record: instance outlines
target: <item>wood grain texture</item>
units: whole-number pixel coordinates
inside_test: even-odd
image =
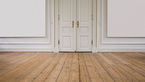
[[[98,53],[94,54],[90,53],[40,53],[36,52],[38,53],[0,53],[0,82],[145,82],[145,53],[141,53],[135,52],[137,53],[120,53]]]

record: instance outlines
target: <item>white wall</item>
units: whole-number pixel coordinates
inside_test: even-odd
[[[2,14],[0,14],[0,17],[3,17],[3,20],[5,19],[8,21],[3,21],[0,19],[1,22],[3,22],[3,24],[0,24],[0,51],[52,51],[53,45],[53,33],[52,35],[53,29],[53,22],[52,17],[50,12],[51,12],[53,8],[51,8],[52,3],[51,0],[1,0],[0,2],[4,2],[2,3],[0,3],[1,5],[0,12],[4,13]],[[16,16],[16,19],[20,19],[19,20],[15,20],[15,18]],[[5,9],[4,7],[7,7],[5,11]],[[16,9],[12,9],[15,7],[16,7]],[[16,24],[18,21],[18,25]],[[22,10],[20,9],[21,7],[22,9]],[[21,11],[16,11],[19,10]],[[25,17],[20,17],[23,16]],[[2,5],[3,7],[1,7]],[[18,18],[17,16],[18,14]],[[46,25],[45,23],[46,21]],[[34,16],[31,16],[32,15]]]
[[[0,0],[0,37],[44,37],[46,36],[45,29],[46,31],[45,20],[45,0]]]
[[[142,36],[145,36],[145,34],[135,35],[137,34],[131,34],[133,29],[129,28],[131,27],[124,26],[123,28],[126,28],[126,30],[122,31],[121,32],[121,33],[115,35],[117,36],[112,37],[108,37],[108,33],[107,35],[108,29],[110,29],[111,28],[111,31],[110,32],[116,31],[120,31],[121,30],[115,29],[117,30],[113,29],[113,31],[112,31],[112,27],[111,27],[107,28],[109,27],[107,26],[109,22],[107,21],[108,15],[109,17],[107,10],[109,5],[106,4],[108,4],[107,1],[115,1],[113,0],[98,0],[97,7],[98,5],[98,12],[97,10],[98,14],[98,18],[97,33],[98,45],[97,43],[98,49],[98,51],[145,51],[145,38]],[[144,0],[116,0],[119,1],[124,1],[125,5],[126,3],[126,1],[130,1],[130,3],[134,2],[135,1],[140,2],[138,3],[133,3],[133,4],[137,4],[133,6],[139,6],[141,5],[139,3],[145,3],[144,2]],[[142,29],[139,27],[133,27],[137,30],[133,30],[137,32],[142,31],[140,32],[144,31],[144,29],[145,27],[142,27]],[[136,16],[140,17],[138,18],[144,17],[145,17],[145,16],[141,15],[139,14],[141,13],[136,13]],[[124,31],[127,31],[131,37],[128,37],[128,34],[124,35],[121,34],[123,33],[127,33],[125,32]],[[129,25],[131,23],[132,19],[129,20],[131,21],[128,21]],[[124,17],[124,20],[120,21],[120,19],[119,22],[124,22],[125,19]],[[123,6],[121,11],[123,12],[124,7]],[[141,20],[138,21],[141,22],[145,22],[145,21]],[[115,28],[118,28],[123,29],[118,25],[119,26]],[[119,5],[124,6],[123,2],[122,4]],[[141,12],[144,10],[137,10]],[[128,6],[125,7],[127,8],[129,7],[129,3]],[[140,25],[140,26],[144,26],[144,24]],[[111,12],[109,13],[113,13],[113,14],[115,13]],[[114,24],[116,23],[111,22]],[[117,21],[118,21],[118,20],[114,20]],[[144,7],[143,5],[142,7]],[[122,14],[121,12],[120,14]],[[126,14],[128,14],[127,12]]]
[[[107,33],[108,37],[145,37],[145,10],[144,12],[145,6],[145,0],[108,0],[107,3],[107,11],[108,9],[107,14],[108,17],[107,22],[108,20],[107,25]]]
[[[22,37],[4,37],[0,38],[0,51],[53,51],[54,47],[54,27],[54,19],[53,17],[54,13],[53,0],[46,0],[46,20],[46,28],[45,30],[46,36],[39,36],[39,35],[35,37],[33,36],[31,39],[29,36],[25,37],[21,36]],[[145,51],[145,38],[141,37],[135,37],[133,36],[129,38],[125,37],[108,37],[107,32],[108,30],[107,23],[108,25],[107,20],[107,0],[98,0],[97,7],[97,49],[95,50],[100,51]],[[139,0],[142,1],[144,0]],[[35,29],[34,30],[35,32]]]

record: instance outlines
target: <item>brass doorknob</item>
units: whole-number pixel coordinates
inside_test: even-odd
[[[77,21],[77,28],[79,28],[79,21]]]
[[[74,21],[72,21],[72,28],[74,28]]]

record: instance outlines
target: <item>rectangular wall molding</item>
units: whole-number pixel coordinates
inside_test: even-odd
[[[144,12],[145,6],[145,1],[143,0],[107,0],[107,37],[128,37],[126,38],[135,37],[145,37],[145,10]]]
[[[1,10],[0,19],[0,37],[30,37],[45,37],[46,35],[45,13],[46,7],[45,3],[46,4],[45,0],[0,0],[0,12]]]
[[[109,12],[108,7],[109,9],[111,4],[108,3],[111,1],[115,1],[113,0],[97,0],[97,21],[98,19],[97,24],[97,47],[96,52],[145,52],[145,38],[143,37],[138,36],[140,37],[138,37],[131,35],[131,37],[125,36],[116,35],[112,37],[112,35],[110,36],[108,36],[108,30],[110,27],[108,29],[109,18],[108,20],[109,16],[108,18],[109,15],[111,19],[110,13],[108,16],[108,10]],[[132,0],[124,0],[126,1],[130,1],[131,4],[132,2]],[[137,4],[140,2],[137,0],[133,0],[138,2]],[[116,0],[119,1],[125,1],[123,0]],[[127,30],[125,31],[129,31],[131,30]],[[124,32],[123,30],[122,32]]]
[[[52,15],[51,13],[53,8],[52,3],[53,0],[34,0],[35,3],[35,1],[38,2],[42,2],[36,5],[40,5],[41,5],[41,7],[41,9],[39,7],[40,7],[40,6],[39,6],[37,7],[38,11],[39,9],[41,10],[42,9],[42,11],[44,13],[40,13],[44,15],[41,17],[45,16],[45,19],[43,18],[41,18],[45,20],[45,21],[45,22],[43,21],[44,24],[46,22],[45,27],[39,25],[40,29],[40,33],[42,33],[42,35],[43,36],[39,36],[39,33],[31,37],[29,35],[27,36],[22,36],[24,35],[17,37],[18,36],[14,37],[15,36],[9,37],[8,36],[2,37],[0,36],[1,37],[0,40],[0,52],[15,51],[33,51],[31,52],[39,51],[52,52],[53,50],[54,45],[53,44],[53,29],[54,27],[52,26],[53,22],[52,19]],[[34,29],[31,31],[36,31],[36,29],[32,27]],[[26,1],[33,1],[31,0],[23,0]],[[45,34],[44,36],[43,34],[44,32]],[[15,1],[17,1],[17,0],[13,0]],[[29,28],[28,31],[30,30]],[[10,0],[12,1],[14,1],[12,0]],[[29,2],[28,4],[30,4]],[[16,31],[18,31],[17,29]],[[27,7],[26,8],[27,10]],[[27,32],[26,33],[27,35]]]

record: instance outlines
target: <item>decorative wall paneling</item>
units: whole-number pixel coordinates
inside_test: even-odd
[[[39,36],[33,37],[22,37],[24,36],[20,37],[1,37],[0,40],[0,51],[53,51],[54,43],[54,18],[53,14],[55,13],[53,13],[54,9],[53,7],[54,3],[53,0],[45,0],[45,4],[46,4],[45,8],[45,12],[46,16],[45,17],[46,21],[45,19],[46,23],[46,28],[45,33],[46,31],[46,36],[40,37]]]
[[[97,51],[102,52],[106,51],[106,52],[110,51],[108,52],[112,51],[111,52],[113,51],[114,52],[118,51],[117,52],[121,51],[119,52],[137,52],[135,51],[144,52],[145,50],[145,38],[141,37],[108,37],[107,32],[108,27],[107,26],[108,23],[107,22],[108,14],[107,16],[108,1],[111,1],[109,0],[98,0],[97,3]],[[128,31],[130,31],[129,29]]]

